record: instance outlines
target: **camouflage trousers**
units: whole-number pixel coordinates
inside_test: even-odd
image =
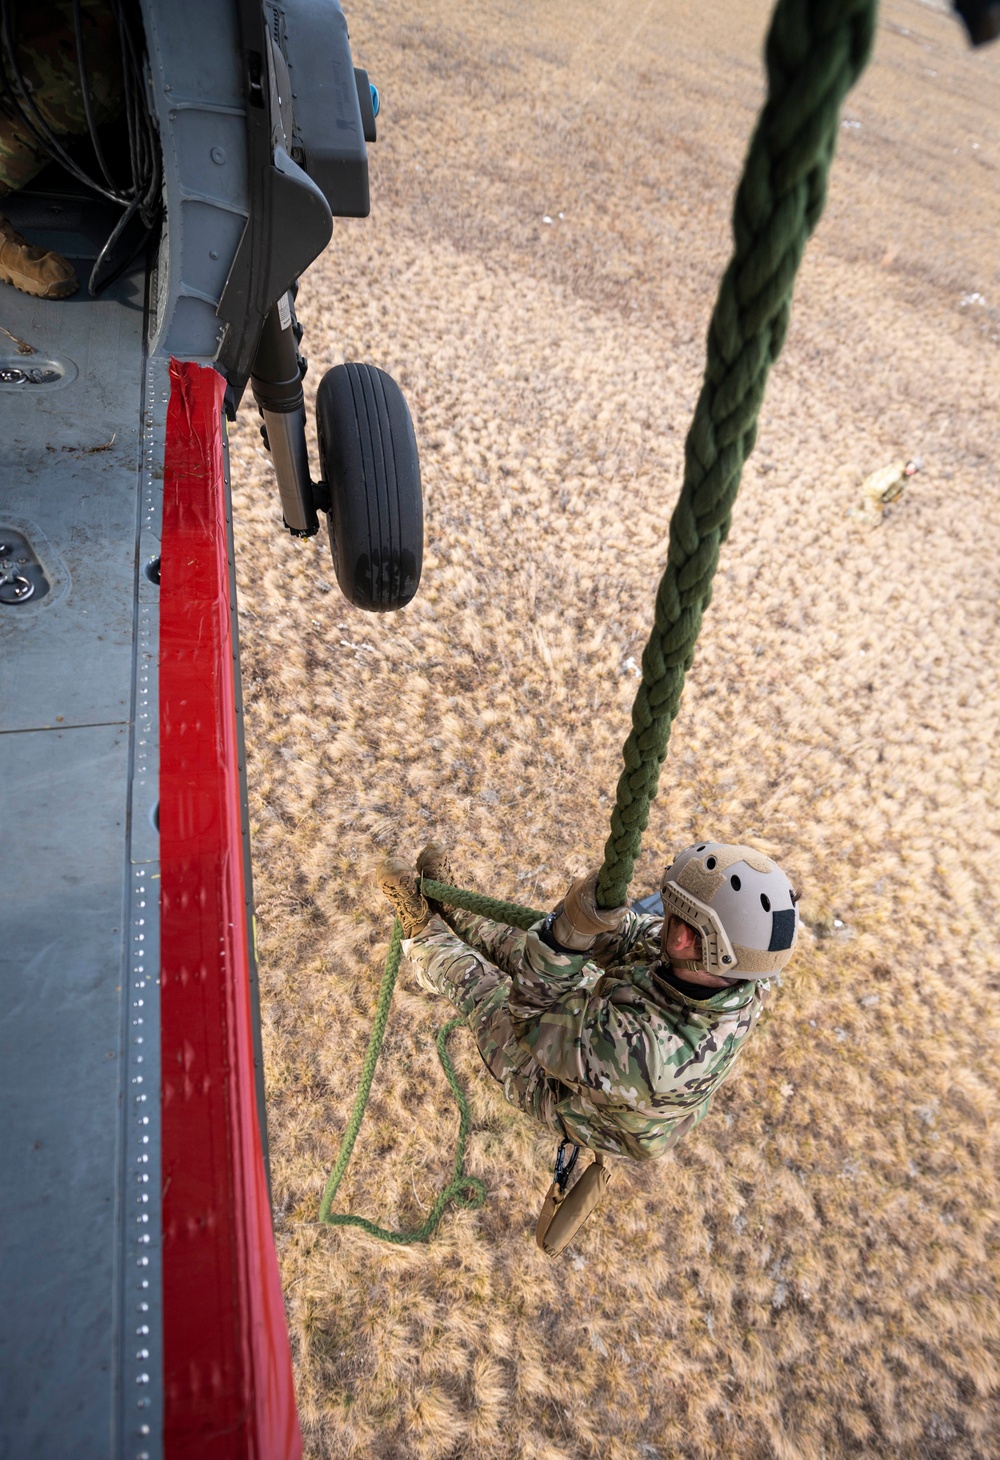
[[[521,961],[526,933],[461,910],[448,909],[445,914],[433,917],[425,929],[405,944],[420,986],[445,997],[464,1015],[488,1070],[499,1083],[508,1102],[550,1127],[560,1139],[570,1138],[555,1110],[558,1103],[570,1093],[563,1083],[547,1074],[513,1034],[508,1007],[512,973]]]
[[[21,3],[16,9],[14,44],[19,68],[33,104],[48,129],[61,139],[88,132],[88,124],[81,82],[72,0],[59,0],[46,4],[38,0],[32,4]],[[123,91],[120,47],[117,23],[108,0],[82,0],[81,15],[84,60],[95,122],[99,125],[111,120],[121,108]],[[0,96],[0,200],[30,181],[50,160],[47,150],[6,100]],[[37,128],[38,123],[30,104],[22,102]]]

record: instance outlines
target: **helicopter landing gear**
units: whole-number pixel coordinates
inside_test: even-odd
[[[340,588],[354,606],[380,612],[397,609],[409,602],[417,590],[422,566],[423,520],[418,453],[411,419],[403,394],[391,376],[371,365],[350,363],[334,367],[322,378],[316,404],[320,457],[329,498],[328,516],[333,560]]]
[[[289,293],[268,312],[252,368],[251,385],[263,421],[262,434],[274,461],[285,526],[297,537],[311,537],[318,531],[320,511],[327,513],[333,562],[341,591],[354,606],[379,613],[399,609],[413,598],[420,580],[423,546],[423,518],[418,451],[409,410],[398,386],[388,374],[372,365],[351,363],[335,366],[320,381],[316,402],[322,481],[312,483],[305,434],[304,364],[297,350],[299,336]]]

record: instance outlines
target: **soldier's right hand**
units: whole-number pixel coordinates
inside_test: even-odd
[[[588,951],[600,935],[616,932],[628,908],[622,906],[608,909],[597,907],[596,892],[599,870],[595,870],[573,882],[562,903],[557,906],[551,932],[562,947],[576,951]]]

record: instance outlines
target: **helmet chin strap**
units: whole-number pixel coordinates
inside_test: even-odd
[[[698,959],[682,959],[668,956],[667,961],[672,967],[692,971],[705,973],[709,972]]]

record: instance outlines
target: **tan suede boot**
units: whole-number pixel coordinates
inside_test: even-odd
[[[431,880],[452,884],[452,875],[447,853],[443,845],[437,842],[429,842],[418,855],[416,867],[418,875]]]
[[[10,284],[24,292],[44,299],[60,299],[68,297],[78,290],[79,282],[70,263],[57,252],[42,249],[29,243],[4,216],[0,213],[0,281]]]
[[[427,925],[433,913],[427,901],[417,890],[415,872],[411,865],[399,858],[387,857],[379,864],[375,874],[376,884],[389,901],[402,926],[405,938],[413,937]]]
[[[453,885],[453,878],[446,850],[442,844],[437,842],[429,842],[418,855],[416,866],[418,877]],[[442,914],[442,904],[428,896],[427,900],[433,912]]]
[[[433,882],[455,882],[451,873],[451,865],[444,847],[439,841],[430,841],[416,859],[416,871],[419,877],[428,877]]]

